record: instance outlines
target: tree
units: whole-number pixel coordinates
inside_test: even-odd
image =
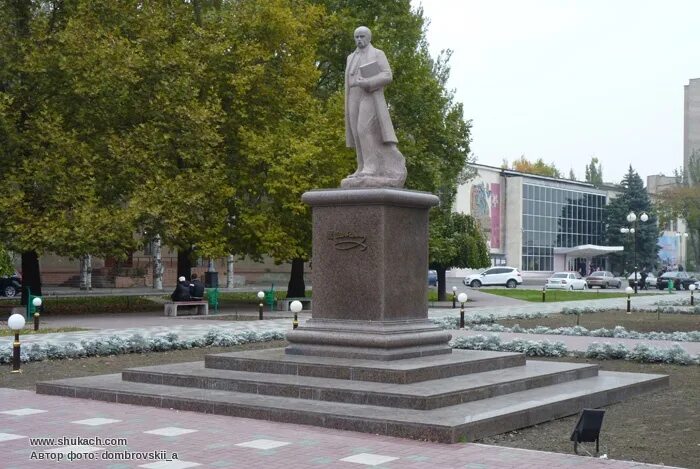
[[[374,44],[385,52],[393,70],[393,82],[386,90],[386,97],[391,109],[391,117],[398,136],[400,150],[405,157],[408,171],[407,188],[432,192],[440,196],[442,205],[448,210],[456,193],[457,185],[472,175],[469,163],[470,123],[464,120],[462,105],[454,102],[453,93],[446,88],[449,71],[449,50],[435,59],[430,56],[425,35],[426,22],[421,9],[412,10],[410,0],[391,1],[371,0],[360,2],[349,0],[319,0],[314,2],[325,7],[327,14],[324,18],[315,59],[318,64],[318,76],[315,94],[321,99],[326,128],[322,141],[327,145],[322,153],[323,161],[336,154],[336,171],[327,173],[322,185],[300,187],[337,187],[341,179],[353,171],[355,160],[354,151],[345,148],[343,107],[344,75],[347,55],[355,49],[352,33],[359,25],[368,26],[372,32]],[[307,257],[310,249],[310,238],[307,234],[295,248]],[[295,188],[285,194],[299,200]],[[307,213],[298,206],[298,214],[309,220]],[[301,226],[302,217],[298,216],[292,226]],[[310,229],[305,227],[305,233],[310,233]]]
[[[677,186],[666,190],[659,195],[657,207],[661,220],[665,222],[679,218],[684,219],[689,236],[687,243],[690,248],[687,260],[688,269],[693,270],[700,266],[700,151],[696,151],[691,154],[687,167],[677,174]]]
[[[620,195],[613,199],[605,206],[603,215],[605,243],[609,246],[624,246],[624,252],[611,254],[612,268],[615,273],[630,272],[636,267],[641,270],[643,268],[652,269],[657,263],[659,246],[657,244],[659,232],[656,213],[642,180],[635,170],[630,166],[620,185],[622,191]],[[634,212],[637,217],[636,225],[627,222],[626,217],[630,212]],[[624,234],[619,231],[624,227],[635,227],[637,231],[633,234]],[[643,212],[649,216],[648,222],[641,222],[640,217]],[[635,262],[634,246],[636,238],[636,266]]]
[[[577,179],[575,174],[573,170],[574,169],[570,169],[569,174],[569,180],[574,181],[578,180]]]
[[[10,254],[0,245],[0,276],[6,276],[10,275],[15,271],[14,266]]]
[[[474,219],[469,215],[437,209],[433,210],[430,228],[430,247],[429,252],[430,268],[437,271],[438,279],[438,299],[443,302],[446,298],[446,287],[445,278],[446,270],[452,268],[478,268],[487,267],[491,265],[487,246],[480,228]]]
[[[541,157],[534,162],[529,160],[523,155],[511,164],[511,169],[528,174],[533,174],[556,178],[561,178],[562,176],[560,171],[552,164],[546,164]],[[507,162],[505,159],[504,163],[507,167]]]
[[[585,181],[592,184],[597,187],[599,187],[603,184],[603,180],[602,165],[599,161],[597,157],[592,157],[590,162],[585,168]]]

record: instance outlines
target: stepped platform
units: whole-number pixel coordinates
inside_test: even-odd
[[[605,406],[643,392],[656,390],[668,386],[668,376],[660,375],[599,371],[596,365],[527,360],[518,353],[455,350],[450,354],[386,361],[363,360],[308,356],[285,355],[284,349],[264,350],[207,355],[205,361],[129,369],[117,374],[58,380],[37,384],[37,393],[177,409],[309,425],[449,443],[473,440],[578,413],[581,409]]]

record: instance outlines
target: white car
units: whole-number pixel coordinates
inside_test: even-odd
[[[548,289],[575,290],[585,290],[588,288],[585,280],[579,273],[571,272],[556,272],[546,281],[545,288]]]
[[[463,281],[464,285],[474,288],[478,288],[482,286],[489,286],[500,285],[505,286],[508,288],[515,288],[523,282],[521,274],[517,268],[503,266],[501,267],[493,267],[480,273],[469,275]]]
[[[657,278],[650,272],[648,272],[645,282],[645,286],[648,287],[656,288],[657,282]],[[633,271],[628,277],[628,282],[629,286],[633,287],[635,279],[635,274]],[[637,272],[637,282],[641,282],[641,273]]]

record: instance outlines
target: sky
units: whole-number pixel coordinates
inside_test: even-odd
[[[602,162],[604,181],[620,182],[630,164],[644,179],[651,174],[671,174],[683,163],[683,119],[684,87],[690,78],[700,78],[700,0],[412,0],[413,7],[422,6],[429,23],[427,37],[433,57],[445,49],[452,49],[450,87],[454,91],[456,100],[464,103],[464,118],[472,120],[472,151],[479,163],[499,167],[504,159],[511,162],[523,155],[532,160],[539,158],[554,165],[567,177],[571,168],[579,181],[584,179],[585,166],[594,155]]]

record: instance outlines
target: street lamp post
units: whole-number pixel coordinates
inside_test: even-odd
[[[691,284],[689,287],[690,293],[691,294],[690,301],[690,305],[693,306],[694,306],[694,292],[696,288],[695,284]]]
[[[638,282],[637,275],[638,277],[637,254],[637,239],[638,227],[637,216],[634,212],[630,212],[625,219],[633,226],[620,228],[620,232],[624,234],[629,233],[633,235],[634,275],[634,293],[638,294]],[[647,222],[649,218],[647,214],[643,212],[638,219],[642,222]]]
[[[20,364],[20,349],[19,332],[25,327],[25,317],[21,314],[16,313],[11,315],[8,321],[8,326],[14,333],[12,369],[11,373],[21,373]]]
[[[294,313],[293,324],[293,329],[296,329],[298,326],[298,313],[302,310],[303,306],[301,302],[297,300],[295,300],[291,302],[290,306],[290,310]]]
[[[42,299],[39,297],[34,297],[32,301],[33,306],[37,309],[36,310],[33,316],[34,326],[34,331],[38,331],[39,330],[40,318],[40,313],[38,308],[40,308],[42,304]]]
[[[468,299],[468,297],[466,293],[463,292],[458,295],[458,300],[461,304],[460,315],[460,329],[464,329],[465,324],[465,320],[464,313],[465,315],[464,306]]]
[[[632,294],[633,290],[632,288],[628,286],[625,290],[627,294],[627,307],[626,312],[629,314],[631,314],[631,299],[630,295]]]
[[[258,291],[257,296],[259,300],[259,320],[263,320],[263,309],[264,305],[263,300],[266,294],[262,291]]]

